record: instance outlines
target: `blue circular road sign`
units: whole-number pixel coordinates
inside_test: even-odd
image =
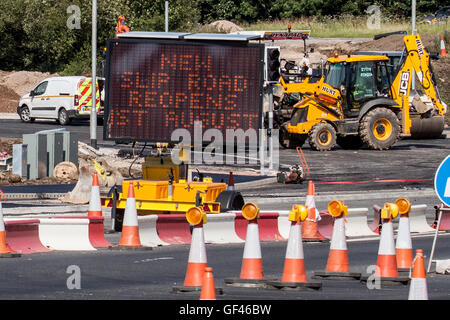
[[[438,197],[445,205],[450,206],[450,154],[442,161],[437,170],[435,175],[434,184],[435,191]]]

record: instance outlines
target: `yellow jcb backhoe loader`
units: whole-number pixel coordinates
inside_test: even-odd
[[[315,85],[312,93],[306,93],[307,89],[300,92],[302,100],[295,105],[292,117],[288,124],[288,132],[301,146],[307,139],[313,150],[324,151],[332,149],[336,143],[345,148],[358,148],[365,144],[371,149],[383,150],[390,149],[398,139],[421,131],[432,132],[431,136],[441,136],[444,126],[444,117],[447,107],[440,97],[430,66],[430,57],[424,48],[419,35],[408,35],[404,37],[405,50],[397,71],[393,74],[388,63],[389,59],[385,56],[367,55],[357,55],[335,56],[328,59],[326,75]],[[414,69],[418,80],[430,102],[430,106],[423,103],[410,104],[411,79]]]

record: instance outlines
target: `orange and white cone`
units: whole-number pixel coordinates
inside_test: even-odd
[[[229,175],[227,187],[227,190],[235,190],[234,181],[233,173],[231,172],[230,171]]]
[[[16,251],[11,250],[7,243],[6,238],[6,234],[5,225],[3,217],[2,207],[2,203],[0,200],[0,255],[4,257],[19,257],[22,255],[21,254],[14,252]]]
[[[313,289],[320,289],[322,285],[321,282],[308,282],[306,274],[303,249],[301,223],[307,218],[307,210],[305,206],[294,205],[292,209],[289,213],[289,220],[291,224],[287,246],[283,273],[281,281],[268,281],[266,286],[271,286],[280,289],[280,288]]]
[[[446,51],[444,39],[442,35],[441,34],[440,47],[440,56],[445,56],[447,55],[447,51]]]
[[[98,216],[102,216],[101,202],[100,197],[100,191],[98,177],[97,171],[94,171],[93,176],[91,191],[89,205],[88,211],[88,215],[89,217]]]
[[[201,287],[203,282],[203,278],[207,264],[207,260],[205,242],[204,237],[203,224],[199,223],[193,227],[192,233],[191,244],[189,253],[188,264],[184,282],[184,287]]]
[[[225,278],[224,281],[228,286],[249,287],[264,287],[267,281],[264,277],[261,250],[258,222],[260,211],[256,204],[250,203],[246,203],[242,208],[242,214],[244,218],[248,220],[247,230],[241,267],[240,278]]]
[[[216,300],[215,285],[211,267],[206,267],[205,270],[203,278],[202,287],[200,296],[200,300]]]
[[[428,300],[427,286],[425,269],[423,253],[423,249],[416,249],[416,255],[414,259],[413,271],[410,284],[408,300]]]
[[[8,246],[6,242],[6,235],[4,219],[3,220],[2,205],[0,201],[0,254],[8,254],[12,252],[12,251]]]
[[[259,233],[259,229],[257,219],[255,219],[248,222],[246,238],[241,269],[240,278],[243,279],[264,279],[263,270],[261,250],[260,243]]]
[[[381,232],[380,239],[375,277],[386,277],[393,278],[398,277],[398,273],[396,259],[396,253],[395,249],[393,227],[392,218],[387,219],[383,219],[382,228]]]
[[[120,241],[118,245],[120,247],[142,247],[140,240],[138,222],[137,216],[136,201],[134,191],[134,186],[132,182],[130,182],[124,215],[123,221],[122,232]]]
[[[399,222],[398,232],[396,242],[396,257],[397,267],[399,271],[409,271],[412,265],[413,258],[413,254],[412,243],[410,233],[410,225],[408,213],[406,213],[401,215]]]
[[[345,225],[346,221],[344,216],[348,214],[348,207],[341,201],[331,201],[328,206],[329,214],[334,217],[334,223],[330,249],[325,272],[315,272],[314,278],[324,278],[332,280],[344,280],[350,278],[358,279],[361,277],[361,273],[350,272],[348,256],[348,252],[345,231]]]
[[[303,246],[302,240],[301,221],[299,218],[297,221],[293,221],[291,224],[287,246],[283,273],[281,281],[284,282],[306,282],[307,280],[305,268]]]
[[[314,185],[312,181],[308,181],[308,189],[306,197],[305,205],[308,211],[308,216],[302,224],[302,231],[303,239],[321,240],[325,239],[318,231],[318,223],[317,223],[320,219],[320,215],[318,210],[316,209],[314,197],[315,191]]]
[[[345,234],[345,221],[343,215],[335,218],[332,237],[328,259],[326,269],[327,272],[349,272],[349,267],[347,246]]]

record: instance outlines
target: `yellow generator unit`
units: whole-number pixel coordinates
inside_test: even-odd
[[[138,215],[161,214],[185,214],[190,208],[201,206],[206,213],[218,213],[230,210],[240,210],[244,204],[244,200],[240,192],[235,190],[227,190],[227,183],[214,183],[211,178],[204,178],[200,181],[187,181],[188,175],[188,165],[183,163],[178,165],[173,163],[170,158],[158,157],[153,158],[146,158],[142,166],[143,178],[141,179],[124,180],[122,185],[113,187],[110,191],[107,196],[102,198],[102,207],[111,207],[114,223],[114,228],[117,232],[121,230],[128,192],[129,184],[133,182],[135,195],[137,211]]]

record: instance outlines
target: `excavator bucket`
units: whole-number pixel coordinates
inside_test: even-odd
[[[59,201],[77,204],[87,204],[90,200],[93,173],[95,169],[98,173],[100,188],[104,187],[111,188],[113,185],[122,183],[123,177],[118,170],[108,165],[104,159],[92,160],[87,160],[79,159],[79,170],[78,181],[72,191],[67,193],[65,196],[59,199]]]
[[[411,126],[410,131],[412,139],[428,139],[439,138],[442,134],[445,124],[445,117],[440,115],[436,115],[429,117],[411,117]],[[422,115],[428,114],[433,111],[434,108],[430,100],[426,97],[421,97],[417,92],[411,102],[413,107]],[[422,100],[423,98],[427,103]]]
[[[411,126],[410,131],[412,139],[433,139],[438,138],[442,135],[443,129],[444,131],[445,120],[444,116],[435,116],[428,118],[411,118]]]

